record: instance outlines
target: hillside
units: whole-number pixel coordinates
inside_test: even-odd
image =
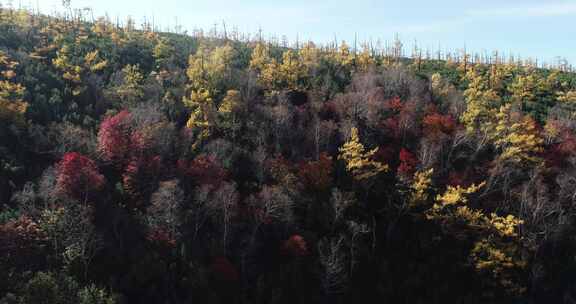
[[[0,9],[0,303],[370,303],[374,301],[398,303],[569,303],[574,300],[576,192],[576,74],[566,67],[542,67],[529,60],[463,53],[428,55],[417,49],[407,58],[399,42],[385,50],[370,46],[318,45],[310,42],[287,45],[261,39],[246,39],[235,33],[219,35],[160,33],[145,25],[137,30],[131,21],[122,26],[103,18],[93,21],[33,14],[24,10]]]

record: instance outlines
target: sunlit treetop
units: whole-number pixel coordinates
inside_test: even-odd
[[[410,186],[412,192],[409,201],[410,206],[416,206],[420,204],[425,203],[428,199],[429,195],[430,187],[432,183],[432,175],[434,171],[433,169],[429,169],[424,171],[417,171],[414,176],[413,180]]]
[[[498,123],[495,130],[495,146],[501,150],[498,160],[502,162],[510,162],[518,164],[538,164],[542,159],[537,155],[543,151],[543,141],[537,129],[535,121],[528,116],[524,116],[519,113],[515,113],[511,111],[511,106],[507,105],[500,108],[497,114]]]
[[[369,46],[370,45],[364,45],[361,52],[358,55],[356,59],[356,63],[358,71],[362,71],[366,72],[367,71],[377,63],[376,59],[375,59]]]
[[[233,112],[239,105],[240,101],[240,92],[236,90],[229,90],[218,108],[218,112],[222,114],[229,114]]]
[[[203,88],[213,92],[222,85],[227,76],[230,76],[231,66],[234,55],[234,49],[229,45],[228,44],[211,50],[205,45],[201,45],[195,54],[189,57],[188,68],[186,71],[189,81],[189,85],[191,89],[196,90]]]
[[[24,115],[28,107],[28,103],[23,100],[25,92],[25,88],[20,84],[13,81],[16,76],[16,72],[13,70],[17,67],[18,62],[11,60],[6,53],[0,50],[0,121],[4,121],[13,122],[20,125],[24,124]]]
[[[377,175],[388,171],[389,167],[386,165],[372,159],[378,148],[366,152],[364,145],[360,141],[358,134],[358,129],[353,127],[351,130],[351,137],[339,150],[339,154],[338,159],[345,161],[347,171],[351,173],[354,179],[359,180],[363,180],[368,179]]]

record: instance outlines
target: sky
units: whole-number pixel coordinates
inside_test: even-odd
[[[354,41],[355,37],[360,41],[392,41],[396,33],[409,49],[415,40],[421,48],[461,50],[465,45],[467,50],[480,52],[497,50],[506,54],[512,53],[553,63],[560,57],[568,59],[570,63],[576,64],[576,28],[574,21],[576,17],[576,0],[484,0],[480,1],[452,0],[347,0],[292,0],[286,1],[272,0],[70,0],[73,8],[92,8],[96,16],[107,14],[113,18],[130,16],[138,22],[153,19],[164,28],[179,25],[184,29],[202,28],[207,30],[223,23],[229,28],[236,27],[242,33],[257,33],[260,28],[266,34],[272,34],[278,37],[285,35],[290,41],[310,40],[321,43],[337,40]],[[37,8],[46,13],[63,10],[62,0],[12,0],[13,7],[19,5]],[[11,0],[0,0],[4,5]]]

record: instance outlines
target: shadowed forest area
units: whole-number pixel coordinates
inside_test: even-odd
[[[542,66],[533,61],[493,54],[435,54],[416,48],[406,57],[399,41],[381,48],[368,44],[281,43],[231,32],[215,35],[158,32],[148,25],[119,24],[105,18],[87,19],[78,14],[51,16],[0,7],[0,304],[256,303],[576,303],[576,75],[568,65]]]

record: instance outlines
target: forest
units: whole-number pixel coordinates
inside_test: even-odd
[[[576,303],[576,74],[569,65],[545,66],[529,59],[498,54],[472,54],[465,51],[436,53],[415,47],[408,56],[400,40],[381,48],[369,43],[295,44],[232,32],[161,32],[146,23],[138,27],[132,19],[121,24],[106,17],[90,18],[80,12],[58,16],[0,7],[0,304],[273,303]]]

